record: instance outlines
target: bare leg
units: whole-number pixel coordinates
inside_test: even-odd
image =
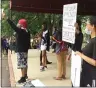
[[[46,66],[46,50],[42,51],[42,65],[45,66]]]
[[[26,66],[25,71],[25,75],[27,75],[28,66],[27,68]]]
[[[42,66],[42,50],[40,53],[40,66]]]
[[[57,63],[58,75],[57,77],[62,77],[62,60],[61,53],[57,55]]]
[[[66,72],[66,51],[63,51],[62,54],[62,76],[65,80]]]
[[[23,68],[21,69],[22,77],[25,77],[25,69]]]

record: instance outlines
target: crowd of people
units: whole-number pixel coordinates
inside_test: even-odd
[[[1,47],[2,53],[7,54],[8,54],[9,44],[8,40],[4,35],[1,39]]]
[[[71,52],[69,53],[68,51],[69,47],[78,55],[83,59],[82,69],[80,81],[80,86],[83,87],[87,87],[87,85],[88,85],[92,86],[92,82],[94,79],[96,83],[96,16],[93,16],[89,18],[86,24],[86,33],[90,35],[91,37],[91,38],[88,44],[82,49],[83,37],[83,35],[81,27],[81,21],[79,20],[77,20],[74,26],[75,26],[75,43],[73,44],[67,43],[69,42],[62,41],[62,20],[58,21],[59,25],[57,29],[55,26],[55,30],[51,38],[53,42],[54,47],[54,51],[56,54],[57,60],[57,64],[58,70],[57,68],[58,73],[56,77],[54,77],[55,80],[59,80],[66,79],[66,59],[71,59]],[[18,69],[21,69],[22,76],[18,82],[18,83],[22,83],[27,81],[26,80],[28,77],[27,73],[28,65],[27,61],[28,59],[28,49],[30,49],[30,33],[27,28],[27,21],[24,19],[20,19],[16,25],[8,18],[7,20],[10,25],[14,31],[15,31],[17,36],[16,35],[17,53],[17,59],[18,63],[17,65]],[[50,31],[47,26],[47,22],[43,22],[42,24],[42,28],[41,33],[40,32],[37,36],[37,40],[39,41],[39,45],[38,45],[41,51],[40,54],[40,71],[46,71],[47,66],[48,62],[50,64],[53,62],[49,62],[47,58],[47,50],[49,53],[50,49]],[[7,50],[8,46],[7,45],[7,40],[1,39],[4,41],[1,43],[5,42],[5,43],[1,45]],[[6,51],[7,53],[9,52],[7,51]]]
[[[2,37],[1,38],[1,48],[2,54],[7,55],[8,55],[8,49],[10,49],[12,54],[12,51],[16,52],[16,40],[14,36],[10,37],[4,36]]]

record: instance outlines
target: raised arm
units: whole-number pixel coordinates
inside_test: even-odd
[[[7,20],[10,25],[15,32],[20,32],[20,29],[12,22],[14,21],[12,21],[8,18]]]

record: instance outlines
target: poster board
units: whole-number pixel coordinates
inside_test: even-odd
[[[71,81],[73,86],[75,87],[79,87],[80,85],[80,78],[81,70],[81,66],[82,60],[80,56],[76,55],[74,51],[72,51],[71,62]]]
[[[31,83],[36,87],[45,87],[45,85],[38,79],[34,80],[32,80]]]
[[[62,30],[63,28],[62,33],[62,40],[67,42],[72,43],[74,44],[75,40],[75,29],[74,24],[76,23],[77,13],[77,5],[79,4],[75,3],[73,4],[68,4],[63,6],[63,26]]]

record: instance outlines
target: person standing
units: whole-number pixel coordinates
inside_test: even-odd
[[[67,43],[63,41],[62,40],[62,20],[60,20],[59,23],[59,30],[54,34],[53,39],[56,43],[56,47],[55,51],[57,58],[57,63],[58,73],[56,77],[54,77],[55,80],[59,80],[66,79],[66,57],[68,49],[67,47]]]
[[[49,51],[50,47],[50,39],[49,30],[47,28],[47,23],[45,22],[43,22],[42,27],[41,39],[41,43],[40,47],[41,49],[40,56],[40,60],[41,64],[40,62],[41,67],[40,70],[42,71],[46,70],[44,69],[47,68],[47,59],[46,50]]]
[[[55,52],[56,43],[53,39],[52,41],[52,48],[54,49],[53,52],[54,54]],[[57,31],[57,28],[55,27],[53,27],[53,31],[52,35],[54,36]]]
[[[4,35],[1,39],[1,51],[3,55],[5,50],[5,46],[4,39],[5,41],[4,37]]]
[[[86,33],[91,35],[91,38],[88,44],[83,48],[81,52],[77,51],[76,50],[76,54],[80,56],[83,60],[82,66],[82,70],[80,80],[80,87],[96,87],[96,16],[93,16],[89,17],[89,18],[86,24],[86,31],[85,29]]]
[[[68,44],[70,48],[74,51],[81,51],[83,40],[83,35],[81,27],[81,21],[79,20],[77,20],[75,24],[75,29],[76,27],[75,32],[75,43],[73,44],[68,43],[70,44]],[[67,57],[68,61],[69,60],[71,56],[71,52],[70,52]]]
[[[83,35],[81,27],[81,21],[79,20],[78,19],[75,25],[76,30],[75,28],[76,33],[75,31],[75,38],[76,36],[75,40],[75,44],[73,44],[72,49],[75,51],[81,51],[83,40]]]
[[[30,46],[30,33],[27,29],[27,21],[24,19],[20,19],[17,24],[17,26],[9,19],[7,19],[8,22],[12,28],[16,33],[17,34],[16,38],[17,44],[17,60],[18,64],[16,65],[18,65],[18,69],[21,69],[22,76],[18,82],[18,83],[22,83],[26,82],[27,77],[28,78],[27,74],[28,64],[27,62],[28,58],[28,50]]]
[[[8,52],[9,45],[6,37],[4,37],[2,41],[3,48],[6,53],[7,56]]]
[[[8,56],[8,49],[10,48],[9,45],[9,40],[10,39],[6,38],[6,53]]]

